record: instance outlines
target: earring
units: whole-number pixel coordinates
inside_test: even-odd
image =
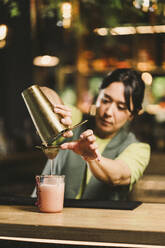
[[[96,104],[95,106],[94,104],[90,106],[89,114],[92,116],[95,116],[96,114]]]

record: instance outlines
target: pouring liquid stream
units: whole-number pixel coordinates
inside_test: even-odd
[[[50,174],[52,177],[53,173],[53,159],[50,159]]]

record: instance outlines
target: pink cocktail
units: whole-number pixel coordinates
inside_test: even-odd
[[[45,176],[36,176],[37,186],[38,202],[38,206],[41,212],[54,213],[60,212],[63,210],[64,194],[64,190],[65,184],[64,180],[65,176],[63,174],[62,176],[58,175],[47,175]]]

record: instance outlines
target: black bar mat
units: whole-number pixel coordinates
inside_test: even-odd
[[[17,196],[0,196],[0,205],[35,205],[36,199],[36,198],[27,197]]]
[[[111,201],[104,200],[106,201],[94,200],[90,200],[82,199],[78,200],[74,199],[65,199],[64,203],[64,207],[84,208],[106,209],[110,209],[127,210],[132,210],[136,208],[140,205],[143,203],[139,201],[115,201],[109,200]],[[0,204],[3,205],[35,205],[36,199],[36,198],[27,197],[13,196],[0,196]]]
[[[121,201],[103,200],[104,201],[96,200],[90,200],[82,199],[78,200],[74,199],[67,199],[64,201],[64,205],[65,207],[88,208],[106,209],[110,209],[127,210],[132,210],[136,208],[140,205],[143,203],[139,201]]]

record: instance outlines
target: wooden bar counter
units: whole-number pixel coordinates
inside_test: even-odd
[[[1,242],[5,240],[12,240],[37,242],[51,244],[59,244],[57,247],[61,244],[66,245],[66,247],[71,247],[68,245],[80,245],[79,247],[87,246],[130,247],[165,247],[165,204],[143,203],[133,210],[98,209],[90,208],[80,208],[64,207],[63,212],[54,214],[40,213],[36,206],[14,205],[0,205],[0,247],[2,247]],[[46,244],[45,247],[49,247]]]

